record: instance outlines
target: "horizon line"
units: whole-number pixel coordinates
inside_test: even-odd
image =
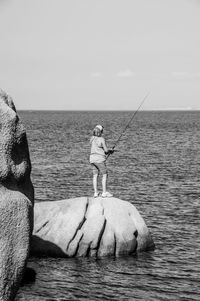
[[[138,110],[136,109],[109,109],[105,110],[101,109],[94,110],[96,109],[17,109],[17,111],[30,111],[28,112],[34,111],[39,112],[37,111],[51,112],[55,111],[60,112],[130,112],[128,111],[132,112]],[[163,111],[169,112],[172,111],[200,111],[200,108],[195,109],[195,108],[169,108],[165,109],[142,109],[137,112],[146,112]]]

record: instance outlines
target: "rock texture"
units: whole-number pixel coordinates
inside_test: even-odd
[[[26,262],[30,247],[30,241],[33,224],[33,209],[34,193],[33,186],[30,179],[31,165],[29,155],[28,145],[25,130],[17,115],[16,110],[11,98],[4,92],[0,89],[0,301],[14,300],[16,293],[21,281],[25,268]]]
[[[81,197],[79,198],[50,202],[41,202],[35,204],[34,215],[34,228],[31,249],[31,255],[68,257],[79,256],[90,256],[94,257],[130,255],[136,252],[155,248],[149,231],[143,219],[135,207],[128,202],[115,198],[93,198]]]

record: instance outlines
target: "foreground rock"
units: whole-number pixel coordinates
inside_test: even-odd
[[[132,254],[139,251],[149,250],[154,248],[154,244],[149,231],[143,219],[135,207],[128,202],[115,198],[90,198],[83,197],[53,202],[41,202],[35,204],[34,213],[34,228],[31,249],[31,255],[68,257],[79,256],[92,256],[96,257],[107,256],[116,256]]]
[[[28,147],[25,130],[20,121],[16,112],[15,107],[11,99],[7,94],[0,90],[0,301],[14,300],[15,296],[23,275],[30,246],[30,239],[33,226],[33,202],[34,196],[33,187],[30,178],[31,166]]]

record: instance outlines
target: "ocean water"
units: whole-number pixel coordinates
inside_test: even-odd
[[[200,159],[200,112],[148,112],[140,111],[137,115],[117,146],[117,152],[108,158],[109,182],[109,190],[117,197],[130,202],[135,205],[143,217],[152,234],[156,247],[155,251],[140,253],[134,256],[119,258],[103,258],[98,260],[87,258],[55,259],[51,258],[29,258],[28,266],[36,271],[36,281],[24,286],[19,290],[16,300],[44,301],[63,300],[160,300],[200,300]],[[32,165],[32,179],[35,189],[36,202],[45,201],[54,201],[74,197],[92,195],[92,172],[88,162],[89,148],[89,138],[95,125],[100,123],[104,125],[107,144],[112,147],[134,112],[57,112],[25,111],[18,113],[26,126]]]

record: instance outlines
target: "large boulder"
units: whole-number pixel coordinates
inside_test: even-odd
[[[50,202],[39,202],[35,204],[34,213],[34,228],[31,249],[31,255],[62,257],[87,256],[97,257],[109,256],[117,256],[133,254],[139,251],[149,250],[154,248],[154,244],[149,231],[143,219],[135,207],[131,203],[115,198],[93,198],[82,197],[72,199]]]
[[[34,193],[33,186],[30,179],[31,165],[29,155],[28,145],[25,130],[17,115],[15,107],[11,98],[4,92],[0,89],[0,301],[14,300],[17,291],[23,276],[30,247],[30,240],[33,227],[33,211]]]

